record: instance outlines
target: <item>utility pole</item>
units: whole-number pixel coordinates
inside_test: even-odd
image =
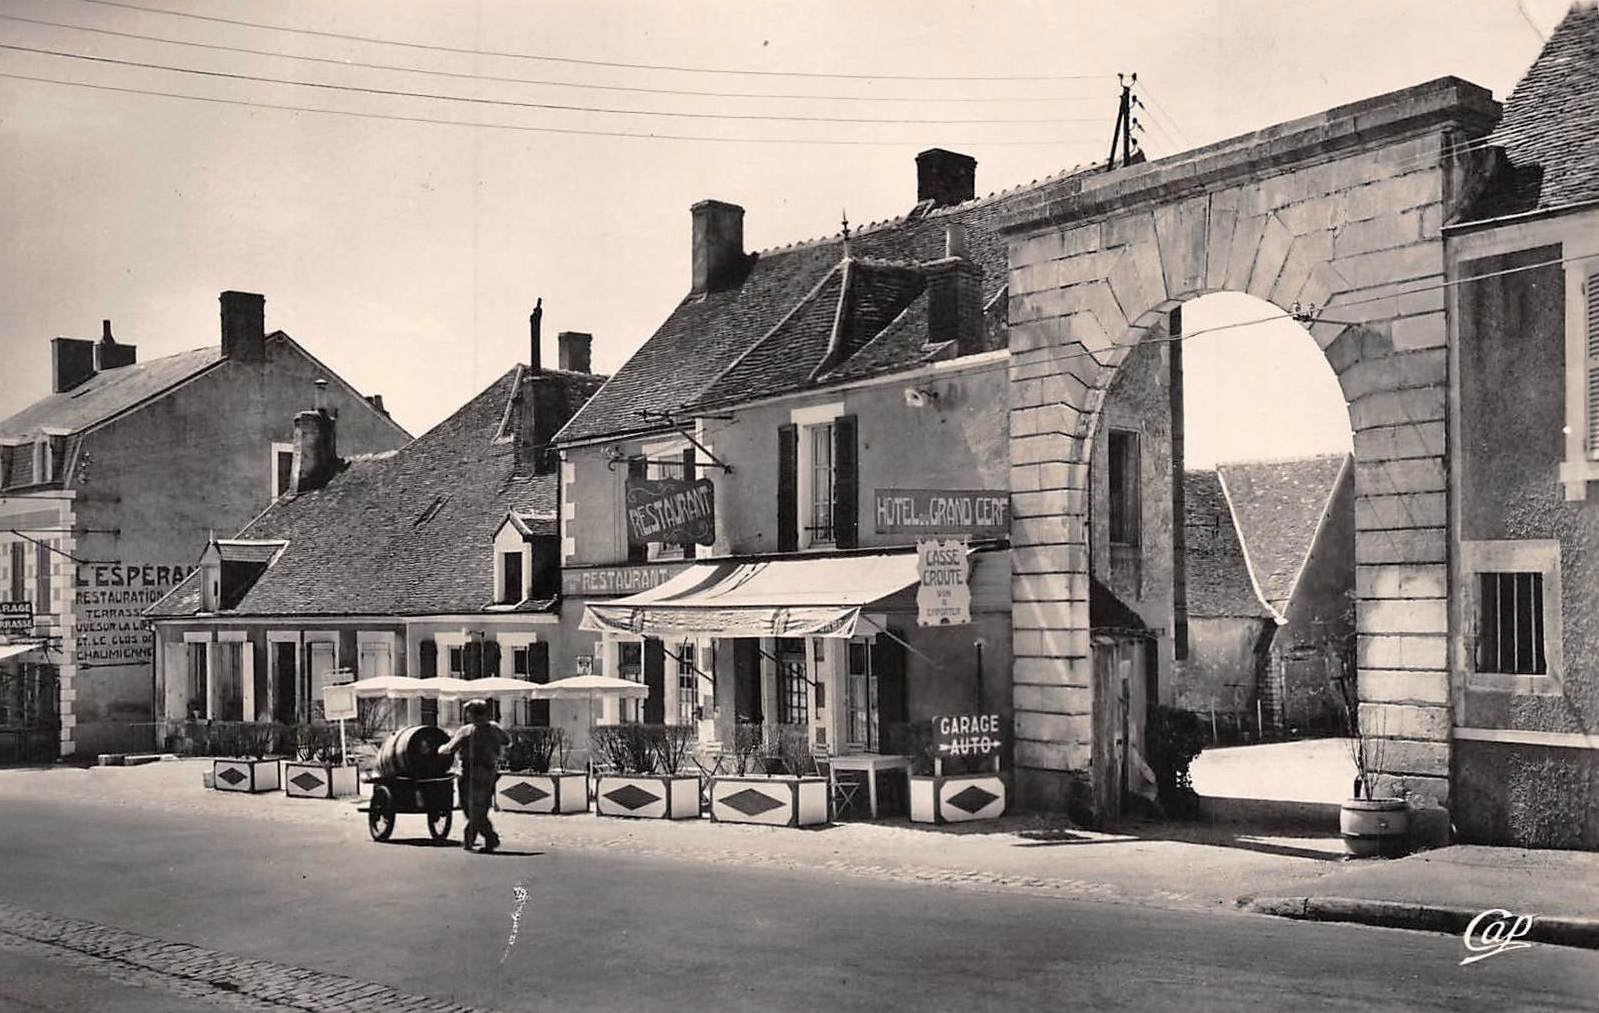
[[[1121,146],[1121,164],[1125,166],[1131,163],[1133,141],[1132,130],[1135,123],[1132,113],[1133,102],[1132,89],[1137,80],[1136,72],[1129,75],[1118,74],[1118,79],[1121,86],[1117,118],[1114,128],[1107,162],[1106,171],[1112,171],[1116,166],[1117,146]]]

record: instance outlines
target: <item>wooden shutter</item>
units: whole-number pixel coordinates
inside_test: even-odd
[[[634,544],[631,537],[626,534],[628,530],[624,513],[624,536],[627,540],[627,558],[629,563],[642,563],[648,560],[648,548],[646,544]],[[628,461],[627,478],[632,479],[644,479],[648,477],[648,461],[641,457]],[[622,508],[626,510],[626,499],[624,494]]]
[[[798,429],[796,425],[790,424],[779,427],[778,432],[778,552],[788,552],[798,550]]]
[[[550,679],[550,667],[549,646],[547,642],[539,641],[528,645],[528,677],[532,682],[541,684],[548,683]],[[550,700],[532,700],[529,707],[529,723],[534,726],[548,727],[550,723]]]
[[[834,491],[833,528],[836,547],[842,549],[855,548],[858,542],[859,493],[857,416],[845,414],[834,421]]]
[[[1586,332],[1586,397],[1587,451],[1590,459],[1599,460],[1599,271],[1585,278]]]
[[[692,483],[697,479],[696,468],[696,457],[695,450],[691,447],[682,451],[683,472],[683,479],[687,482]],[[698,554],[698,545],[692,542],[684,544],[684,552],[685,558],[695,558]]]
[[[643,722],[647,724],[663,724],[665,720],[665,655],[663,642],[654,638],[644,640],[643,651],[643,679],[650,692],[643,705]]]
[[[482,649],[482,659],[480,675],[484,677],[496,677],[502,674],[500,669],[502,653],[500,643],[491,640],[483,642]]]
[[[872,642],[871,669],[878,686],[879,751],[886,754],[898,752],[905,749],[903,725],[908,722],[907,657],[904,645],[894,637],[903,637],[899,630],[892,630],[878,634]]]

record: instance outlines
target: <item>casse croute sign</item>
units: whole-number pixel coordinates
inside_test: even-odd
[[[877,533],[962,534],[995,537],[1009,534],[1009,493],[1004,490],[879,489],[875,493],[874,517]]]

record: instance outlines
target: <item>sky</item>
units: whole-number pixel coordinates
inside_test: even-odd
[[[542,297],[547,365],[559,330],[592,332],[596,371],[615,370],[689,289],[690,204],[713,197],[745,206],[746,249],[765,249],[904,213],[915,203],[914,153],[937,144],[976,156],[979,193],[1011,187],[1105,156],[1122,72],[1137,73],[1143,148],[1154,158],[1451,73],[1505,96],[1567,7],[1566,1],[1116,3],[822,2],[525,3],[520,0],[323,2],[0,0],[0,418],[49,393],[49,338],[98,336],[102,318],[145,359],[218,342],[218,293],[229,288],[264,293],[268,328],[285,330],[362,391],[380,393],[399,423],[419,435],[527,355],[527,313]],[[1348,449],[1348,420],[1327,363],[1293,323],[1195,337],[1187,352],[1190,463]],[[1188,331],[1262,313],[1247,297],[1208,296],[1184,312]],[[240,80],[217,73],[518,103],[512,106]],[[159,9],[300,30],[289,32],[155,12]],[[207,97],[237,104],[107,90],[117,88]],[[125,62],[208,71],[211,77]],[[78,54],[63,58],[4,46]]]

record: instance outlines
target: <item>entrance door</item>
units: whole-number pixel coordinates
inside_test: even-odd
[[[808,726],[810,717],[806,643],[803,639],[783,638],[776,641],[777,688],[780,724]]]
[[[738,724],[759,724],[764,722],[762,690],[760,641],[752,638],[734,639],[734,657],[735,719]]]
[[[38,763],[54,761],[58,756],[60,736],[57,671],[55,666],[29,663],[16,663],[0,667],[0,763]]]
[[[334,644],[329,642],[316,642],[307,645],[309,661],[308,692],[310,717],[314,719],[322,719],[324,714],[322,691],[335,667],[336,656]]]
[[[297,692],[299,681],[297,677],[298,645],[292,642],[273,642],[272,647],[272,662],[271,666],[275,703],[273,719],[281,722],[292,723],[298,720],[300,712]]]
[[[851,751],[876,752],[880,744],[879,725],[879,688],[876,676],[872,669],[872,652],[868,641],[858,638],[848,643],[845,693],[846,697],[845,716],[846,720],[845,743]]]
[[[878,686],[878,713],[880,730],[878,751],[886,754],[899,752],[907,747],[899,739],[909,718],[906,654],[903,644],[884,632],[874,639],[871,646],[871,667]]]

